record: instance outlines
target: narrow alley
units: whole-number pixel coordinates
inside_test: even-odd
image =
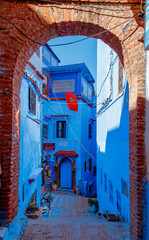
[[[49,239],[58,240],[58,239],[65,240],[92,240],[90,239],[99,240],[129,240],[129,228],[128,224],[120,222],[108,222],[107,220],[99,219],[96,214],[90,212],[88,204],[88,198],[83,197],[81,196],[77,196],[73,194],[66,194],[54,193],[54,199],[51,206],[51,214],[50,218],[42,218],[38,220],[30,220],[24,233],[21,240],[51,240]]]

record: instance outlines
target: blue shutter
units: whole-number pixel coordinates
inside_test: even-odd
[[[57,122],[53,123],[53,138],[56,138],[56,123]]]

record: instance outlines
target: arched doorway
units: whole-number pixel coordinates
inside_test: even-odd
[[[69,159],[68,158],[64,158],[61,163],[60,168],[60,187],[62,188],[66,188],[71,189],[72,187],[72,165]]]
[[[146,169],[145,140],[144,134],[145,130],[145,118],[146,104],[144,83],[145,83],[144,45],[138,39],[143,34],[144,30],[140,24],[143,18],[138,17],[128,29],[122,35],[122,31],[125,26],[124,22],[128,17],[128,22],[132,16],[140,11],[140,2],[136,3],[135,2],[123,4],[119,3],[105,3],[89,3],[91,7],[86,9],[84,6],[65,5],[61,5],[54,3],[43,3],[27,1],[22,4],[5,1],[2,1],[0,12],[2,16],[9,19],[9,15],[12,22],[25,34],[23,35],[15,29],[5,19],[1,19],[3,26],[0,33],[1,45],[1,56],[0,60],[1,66],[0,76],[1,82],[1,104],[0,108],[1,112],[1,157],[2,173],[1,178],[2,186],[0,189],[0,209],[4,225],[9,225],[13,220],[17,214],[18,208],[18,192],[19,152],[19,143],[20,119],[19,115],[20,109],[20,101],[19,96],[21,81],[26,64],[34,52],[43,44],[52,38],[69,35],[79,35],[90,36],[94,34],[94,37],[101,39],[117,52],[124,66],[129,83],[130,88],[129,117],[129,137],[130,147],[129,156],[130,162],[129,166],[130,172],[130,231],[132,240],[142,238],[145,222],[144,212],[145,206],[144,196],[145,190]],[[92,4],[96,4],[100,8],[96,10],[92,8]],[[127,10],[124,15],[123,9]],[[29,40],[33,38],[34,42]],[[76,3],[81,4],[77,0]],[[115,29],[116,24],[118,25]]]

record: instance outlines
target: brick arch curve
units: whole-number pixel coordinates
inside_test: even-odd
[[[2,150],[1,158],[2,170],[2,188],[0,188],[0,217],[4,225],[9,225],[17,214],[18,198],[19,150],[19,119],[20,101],[19,96],[21,81],[25,67],[32,54],[36,51],[39,46],[28,40],[9,24],[4,19],[0,19],[1,26],[0,37],[1,58],[0,59],[1,69],[0,73],[1,97],[1,103],[0,107],[2,119],[1,122],[1,139],[0,146]],[[130,166],[130,231],[132,239],[138,239],[143,235],[144,223],[144,194],[146,170],[145,155],[144,133],[145,129],[145,94],[144,89],[145,69],[144,52],[143,43],[139,42],[138,38],[143,34],[144,30],[139,24],[143,19],[137,18],[129,29],[122,34],[122,28],[125,24],[113,29],[99,36],[102,40],[115,50],[123,63],[129,83],[129,92],[130,96],[129,111],[130,118],[129,122]],[[10,18],[16,26],[29,37],[43,44],[52,38],[60,36],[75,35],[80,35],[89,36],[93,34],[110,28],[121,23],[127,18],[132,17],[140,8],[140,3],[133,6],[133,4],[114,3],[107,3],[103,1],[100,5],[108,10],[97,10],[91,8],[87,10],[81,6],[74,7],[63,4],[63,6],[48,4],[33,3],[30,1],[23,3],[10,2],[2,0],[0,14],[5,17]],[[109,7],[117,10],[125,8],[130,9],[127,13],[118,12],[114,13],[109,11]],[[115,13],[117,17],[114,17]]]

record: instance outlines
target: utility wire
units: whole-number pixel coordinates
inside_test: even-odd
[[[129,20],[133,18],[137,15],[139,14],[137,13],[135,14],[131,17],[121,23],[101,32],[99,32],[95,34],[91,35],[88,37],[82,38],[82,39],[70,42],[61,44],[52,44],[48,46],[53,47],[55,47],[69,45],[77,43],[82,41],[87,40],[90,38],[95,37],[102,34],[107,32],[120,26],[124,24],[129,21]],[[7,21],[18,31],[25,37],[29,40],[41,46],[45,45],[40,43],[40,42],[34,40],[29,37],[24,33],[11,21],[7,18],[0,15],[0,19],[1,18]]]

